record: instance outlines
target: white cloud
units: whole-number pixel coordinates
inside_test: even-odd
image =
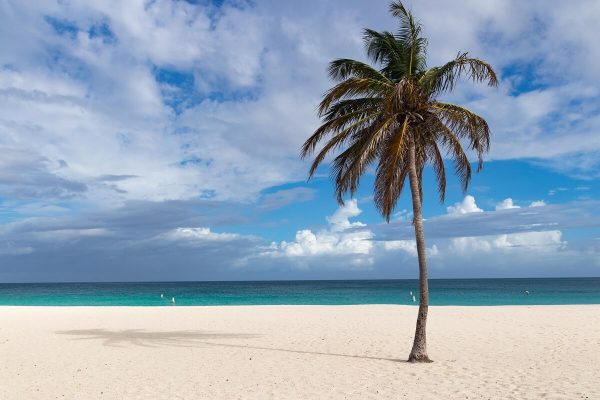
[[[470,198],[454,205],[448,215],[434,216],[425,221],[427,245],[431,246],[428,250],[428,263],[434,276],[453,276],[464,274],[470,276],[531,276],[532,272],[544,275],[569,275],[569,268],[575,268],[572,261],[584,259],[588,265],[595,265],[590,255],[597,255],[599,250],[597,245],[582,246],[578,244],[568,243],[563,237],[563,230],[585,226],[598,226],[598,216],[585,210],[597,209],[595,201],[588,204],[547,205],[542,201],[535,201],[528,207],[521,208],[515,207],[512,201],[507,201],[495,211],[479,212],[466,212],[478,209],[475,198]],[[391,244],[382,246],[388,249],[397,247],[414,248],[414,241],[409,239],[413,234],[411,224],[405,221],[395,221],[390,224],[382,224],[370,228],[380,240],[389,240]],[[384,253],[375,258],[375,263],[388,263],[392,260]],[[400,257],[394,261],[401,265],[411,262]]]
[[[380,225],[366,225],[355,220],[361,215],[359,205],[351,200],[330,216],[326,226],[320,229],[301,228],[292,240],[269,244],[264,238],[228,232],[214,232],[212,228],[232,222],[231,208],[217,208],[216,202],[205,201],[191,202],[192,208],[178,202],[163,203],[133,202],[118,210],[89,213],[77,218],[70,216],[32,218],[0,225],[0,272],[5,280],[24,280],[28,275],[15,275],[21,271],[36,270],[38,275],[50,270],[53,278],[88,279],[169,279],[174,270],[187,279],[231,279],[231,271],[245,279],[299,278],[336,278],[336,271],[343,270],[352,276],[366,278],[416,277],[416,249],[411,222],[402,220]],[[593,211],[598,209],[596,201],[582,204],[570,204],[451,215],[433,216],[426,221],[427,256],[432,277],[472,276],[594,275],[598,265],[599,241],[567,243],[563,237],[563,229],[599,226],[598,218]],[[86,257],[92,261],[84,267],[70,262],[75,257]],[[49,267],[46,261],[51,258],[60,261]],[[121,255],[125,255],[127,269],[119,261]]]
[[[357,232],[349,234],[338,235],[332,232],[322,231],[315,234],[311,230],[305,229],[297,232],[295,237],[295,241],[290,243],[283,241],[279,246],[285,255],[294,257],[299,256],[330,255],[336,255],[353,254],[364,255],[369,254],[372,247],[372,243],[366,240],[372,238],[369,232]]]
[[[356,217],[361,214],[362,211],[358,208],[357,199],[352,199],[348,201],[343,205],[339,207],[333,215],[326,218],[330,226],[332,231],[336,232],[340,232],[348,229],[354,227],[361,227],[366,225],[358,221],[354,222],[350,222],[350,218]]]
[[[328,256],[328,263],[357,266],[366,265],[370,266],[383,253],[399,253],[413,257],[417,256],[416,242],[412,240],[400,240],[378,241],[369,227],[364,223],[357,221],[353,222],[349,220],[362,214],[356,199],[351,199],[337,209],[334,214],[326,218],[328,224],[326,228],[314,232],[309,229],[303,229],[298,231],[295,236],[295,240],[291,242],[283,241],[279,243],[274,242],[262,255],[272,257],[286,257],[293,261],[300,261],[304,266],[308,258],[313,258],[317,262]],[[435,245],[427,249],[428,255],[435,256],[439,253],[438,249]]]
[[[547,251],[555,251],[564,248],[567,244],[561,239],[562,233],[556,230],[554,231],[530,232],[488,236],[472,237],[462,237],[451,239],[449,247],[449,250],[462,254],[466,254],[473,255],[479,252],[483,252],[488,253],[496,251],[504,251],[521,248],[524,251],[534,251],[538,252]]]
[[[179,117],[168,107],[162,94],[165,84],[156,81],[154,74],[157,68],[195,76],[195,86],[174,90],[200,96],[220,91],[254,90],[260,80],[267,25],[252,6],[240,7],[226,4],[220,9],[171,1],[94,3],[78,1],[63,3],[48,1],[29,5],[18,3],[4,5],[13,12],[12,19],[3,22],[4,29],[11,32],[11,42],[2,41],[3,52],[0,59],[0,146],[57,164],[63,162],[60,178],[87,185],[90,189],[82,197],[100,205],[114,205],[128,199],[164,200],[193,198],[199,195],[238,200],[255,199],[262,189],[288,181],[299,169],[300,161],[291,159],[289,150],[279,157],[264,157],[270,152],[264,147],[261,155],[248,151],[258,141],[267,144],[274,140],[260,140],[267,122],[263,121],[259,129],[243,134],[252,137],[245,143],[239,140],[241,131],[253,125],[242,118],[238,126],[231,120],[233,108],[246,108],[247,100],[231,102],[219,123],[225,123],[223,130],[213,128],[204,111],[210,111],[211,101]],[[96,176],[125,174],[137,177],[107,185],[95,182]],[[114,40],[90,36],[90,29],[101,24],[109,30]],[[55,32],[50,23],[74,24],[76,33]],[[23,26],[34,27],[34,31],[22,30]],[[295,154],[299,142],[293,141]]]
[[[47,1],[31,3],[10,1],[4,5],[0,36],[0,146],[63,166],[57,173],[61,179],[89,185],[83,197],[99,206],[120,204],[127,199],[188,199],[200,196],[236,200],[255,200],[262,189],[305,177],[306,165],[297,160],[298,147],[318,123],[314,110],[322,92],[330,85],[326,76],[326,63],[337,56],[363,59],[361,28],[395,29],[396,23],[388,14],[385,5],[374,7],[367,1],[352,1],[342,8],[330,1],[309,2],[301,6],[265,0],[251,4],[227,3],[222,7],[160,0],[149,3],[138,1],[123,2]],[[433,0],[410,3],[430,40],[431,66],[447,60],[463,49],[488,60],[500,70],[510,71],[497,91],[461,83],[451,99],[462,102],[487,117],[494,132],[491,158],[539,157],[558,160],[562,169],[596,169],[594,163],[570,162],[578,153],[592,154],[600,149],[596,133],[600,124],[595,105],[599,94],[595,84],[600,63],[594,27],[599,12],[593,1],[547,7],[541,2],[468,2],[456,7],[446,2]],[[193,78],[190,88],[156,80],[155,74],[160,69]],[[95,177],[108,174],[137,176],[105,186],[94,181]],[[47,18],[74,25],[74,32],[56,32]],[[585,68],[556,77],[554,71],[572,71],[571,59],[585,60]],[[168,105],[173,96],[180,98],[182,114],[176,114]],[[101,26],[111,33],[108,39],[89,32]],[[558,57],[555,48],[569,49],[569,57]],[[565,34],[565,26],[578,27]]]
[[[515,209],[521,208],[521,207],[515,204],[512,198],[507,198],[502,201],[495,206],[496,211],[502,210]],[[542,200],[535,200],[537,201],[532,201],[528,207],[539,207],[544,206],[547,204]]]
[[[458,85],[454,94],[447,97],[451,100],[462,103],[484,116],[490,124],[493,135],[490,159],[506,159],[538,157],[546,161],[544,165],[574,176],[590,179],[597,177],[600,165],[597,161],[600,141],[596,133],[600,127],[598,108],[600,92],[594,83],[599,79],[597,68],[600,64],[600,52],[594,43],[599,29],[591,22],[600,16],[600,10],[593,0],[583,0],[575,6],[565,4],[546,7],[544,1],[503,1],[467,2],[456,8],[451,2],[435,1],[411,2],[415,12],[420,15],[430,40],[430,55],[436,64],[455,55],[452,49],[463,49],[490,62],[503,75],[499,88],[494,90],[466,84]],[[576,68],[570,60],[574,59],[585,60],[585,68]],[[452,40],[446,35],[452,30]],[[555,50],[568,49],[566,53]]]
[[[449,214],[457,215],[478,212],[483,212],[483,210],[477,206],[474,196],[468,195],[464,197],[463,202],[456,203],[452,206],[448,206],[447,210]]]
[[[509,198],[505,199],[501,202],[497,204],[495,208],[497,210],[495,211],[502,210],[519,208],[521,207],[516,205],[513,202],[512,198]]]
[[[167,236],[170,240],[176,241],[183,240],[192,242],[197,241],[231,241],[240,238],[240,235],[232,233],[218,233],[212,232],[210,228],[206,227],[183,227],[181,228],[177,228],[168,233]]]
[[[357,256],[356,262],[365,263],[372,263],[370,259],[362,256],[368,256],[373,248],[372,233],[366,229],[352,229],[366,226],[362,222],[350,222],[350,218],[357,217],[362,212],[358,207],[356,199],[351,199],[337,209],[335,213],[327,218],[328,227],[315,232],[309,229],[303,229],[298,231],[293,242],[283,241],[279,243],[273,243],[270,248],[263,254],[270,256],[305,257],[312,256],[337,256],[350,255]]]

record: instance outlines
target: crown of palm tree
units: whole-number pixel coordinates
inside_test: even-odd
[[[414,158],[418,176],[420,201],[422,201],[422,173],[425,165],[431,164],[436,174],[440,201],[444,201],[446,182],[443,152],[454,161],[455,170],[466,192],[471,176],[471,166],[461,142],[477,154],[479,161],[477,170],[481,170],[484,153],[489,150],[490,130],[483,118],[463,107],[435,100],[440,94],[452,90],[460,77],[464,76],[476,82],[485,82],[491,86],[497,85],[497,77],[491,66],[482,60],[469,57],[467,53],[459,53],[455,59],[439,67],[427,68],[426,61],[427,40],[421,36],[421,27],[400,2],[392,2],[389,11],[401,22],[396,34],[387,31],[379,32],[369,29],[364,30],[364,43],[367,55],[373,65],[350,59],[337,59],[329,65],[329,75],[337,84],[326,93],[319,107],[319,115],[324,122],[303,145],[301,152],[303,158],[313,154],[320,142],[326,142],[316,155],[309,173],[309,180],[329,153],[340,151],[332,162],[332,172],[338,203],[343,204],[344,194],[354,195],[362,175],[369,166],[376,163],[374,198],[376,207],[388,221],[395,207],[410,169],[410,149],[414,144]]]

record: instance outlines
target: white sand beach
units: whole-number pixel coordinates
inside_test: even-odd
[[[435,363],[419,365],[405,363],[411,344],[417,307],[377,305],[359,306],[246,306],[224,307],[0,307],[0,399],[402,399],[600,399],[600,306],[431,307],[429,326],[429,354]]]

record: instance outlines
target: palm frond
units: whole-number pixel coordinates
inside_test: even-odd
[[[449,128],[440,121],[438,120],[437,126],[440,137],[440,141],[447,151],[450,157],[453,159],[455,168],[455,173],[458,177],[462,187],[463,192],[466,192],[471,178],[471,168],[469,160],[462,147],[461,143]]]
[[[444,164],[443,157],[435,141],[432,141],[427,147],[427,151],[429,155],[430,162],[432,166],[436,176],[436,180],[438,185],[438,191],[439,199],[440,203],[443,203],[445,199],[446,185],[446,179],[445,168]]]
[[[342,81],[351,77],[371,79],[384,82],[391,83],[388,78],[379,71],[366,63],[350,59],[336,59],[329,64],[328,72],[331,79],[337,81]]]
[[[400,18],[400,27],[396,36],[397,40],[407,44],[410,46],[420,36],[422,28],[420,24],[415,21],[412,15],[401,2],[391,2],[389,10],[394,17]]]
[[[343,204],[343,195],[349,192],[351,196],[356,192],[360,178],[365,170],[374,160],[377,157],[380,144],[388,135],[390,128],[394,123],[394,118],[387,117],[383,119],[359,132],[354,132],[354,139],[352,143],[347,149],[334,159],[332,170],[332,176],[335,176],[335,181],[338,203]]]
[[[422,205],[423,202],[423,184],[422,179],[425,166],[428,162],[428,155],[426,149],[429,142],[430,136],[428,131],[422,129],[421,130],[422,126],[418,125],[413,128],[414,130],[413,140],[417,144],[415,150],[415,161],[417,173],[417,180],[419,192],[419,198]]]
[[[323,120],[328,121],[332,121],[345,116],[363,111],[371,111],[377,109],[381,109],[383,106],[383,98],[375,97],[364,97],[360,98],[356,98],[337,101],[328,108],[322,116]]]
[[[404,65],[403,56],[404,58],[405,52],[402,43],[398,42],[393,34],[387,31],[379,32],[368,28],[364,30],[363,37],[364,46],[368,57],[376,64],[385,64],[383,65],[393,64]]]
[[[433,108],[438,114],[442,122],[460,139],[466,139],[469,143],[469,148],[475,151],[478,157],[478,166],[477,171],[479,172],[483,165],[483,156],[485,152],[489,151],[490,143],[490,129],[485,119],[465,108],[454,104],[441,102],[432,102]]]
[[[411,12],[400,2],[392,2],[390,5],[390,13],[394,16],[400,19],[400,27],[395,37],[398,42],[402,43],[404,47],[408,50],[407,59],[407,69],[409,76],[424,69],[426,65],[426,57],[427,39],[421,36],[422,27],[420,23],[416,22]]]
[[[374,197],[376,207],[389,223],[390,217],[396,205],[404,184],[408,171],[407,142],[409,141],[410,129],[408,118],[405,118],[400,128],[394,135],[390,136],[384,145],[379,156],[379,163],[376,171]]]
[[[318,167],[328,154],[335,149],[342,146],[347,141],[349,137],[359,132],[363,131],[373,124],[373,121],[380,113],[374,113],[356,121],[352,124],[339,132],[332,138],[327,143],[316,156],[311,166],[309,173],[309,180],[312,178]],[[322,126],[303,144],[301,156],[303,158],[312,153],[320,140],[327,130],[328,129]]]
[[[331,105],[338,101],[351,98],[356,96],[369,97],[384,97],[390,89],[393,86],[383,81],[367,78],[349,78],[336,85],[326,93],[319,106],[319,116],[323,116],[327,111]]]
[[[464,75],[469,79],[475,82],[486,82],[490,86],[497,86],[498,82],[496,74],[491,65],[481,60],[474,58],[470,58],[466,52],[464,53],[459,53],[456,58],[440,67],[435,67],[428,70],[420,77],[419,82],[423,92],[429,96],[433,96],[446,91],[451,91],[460,77]]]

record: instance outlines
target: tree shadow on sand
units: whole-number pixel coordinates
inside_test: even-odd
[[[221,347],[283,352],[298,354],[329,356],[399,362],[405,362],[405,360],[359,355],[354,355],[300,350],[255,346],[247,344],[221,343],[212,342],[212,340],[237,339],[255,339],[263,335],[192,331],[147,331],[139,329],[118,330],[94,329],[79,330],[57,331],[56,334],[75,336],[72,340],[97,340],[102,341],[104,346],[115,347],[138,346],[153,348],[169,346],[178,347]]]
[[[193,331],[149,331],[138,329],[116,330],[113,331],[104,329],[87,329],[85,330],[80,330],[58,331],[57,334],[79,336],[72,340],[98,340],[103,341],[103,345],[111,347],[122,347],[130,345],[146,347],[162,347],[166,346],[185,347],[198,347],[206,344],[205,340],[222,339],[252,339],[260,336],[253,334],[235,334],[211,332]]]

